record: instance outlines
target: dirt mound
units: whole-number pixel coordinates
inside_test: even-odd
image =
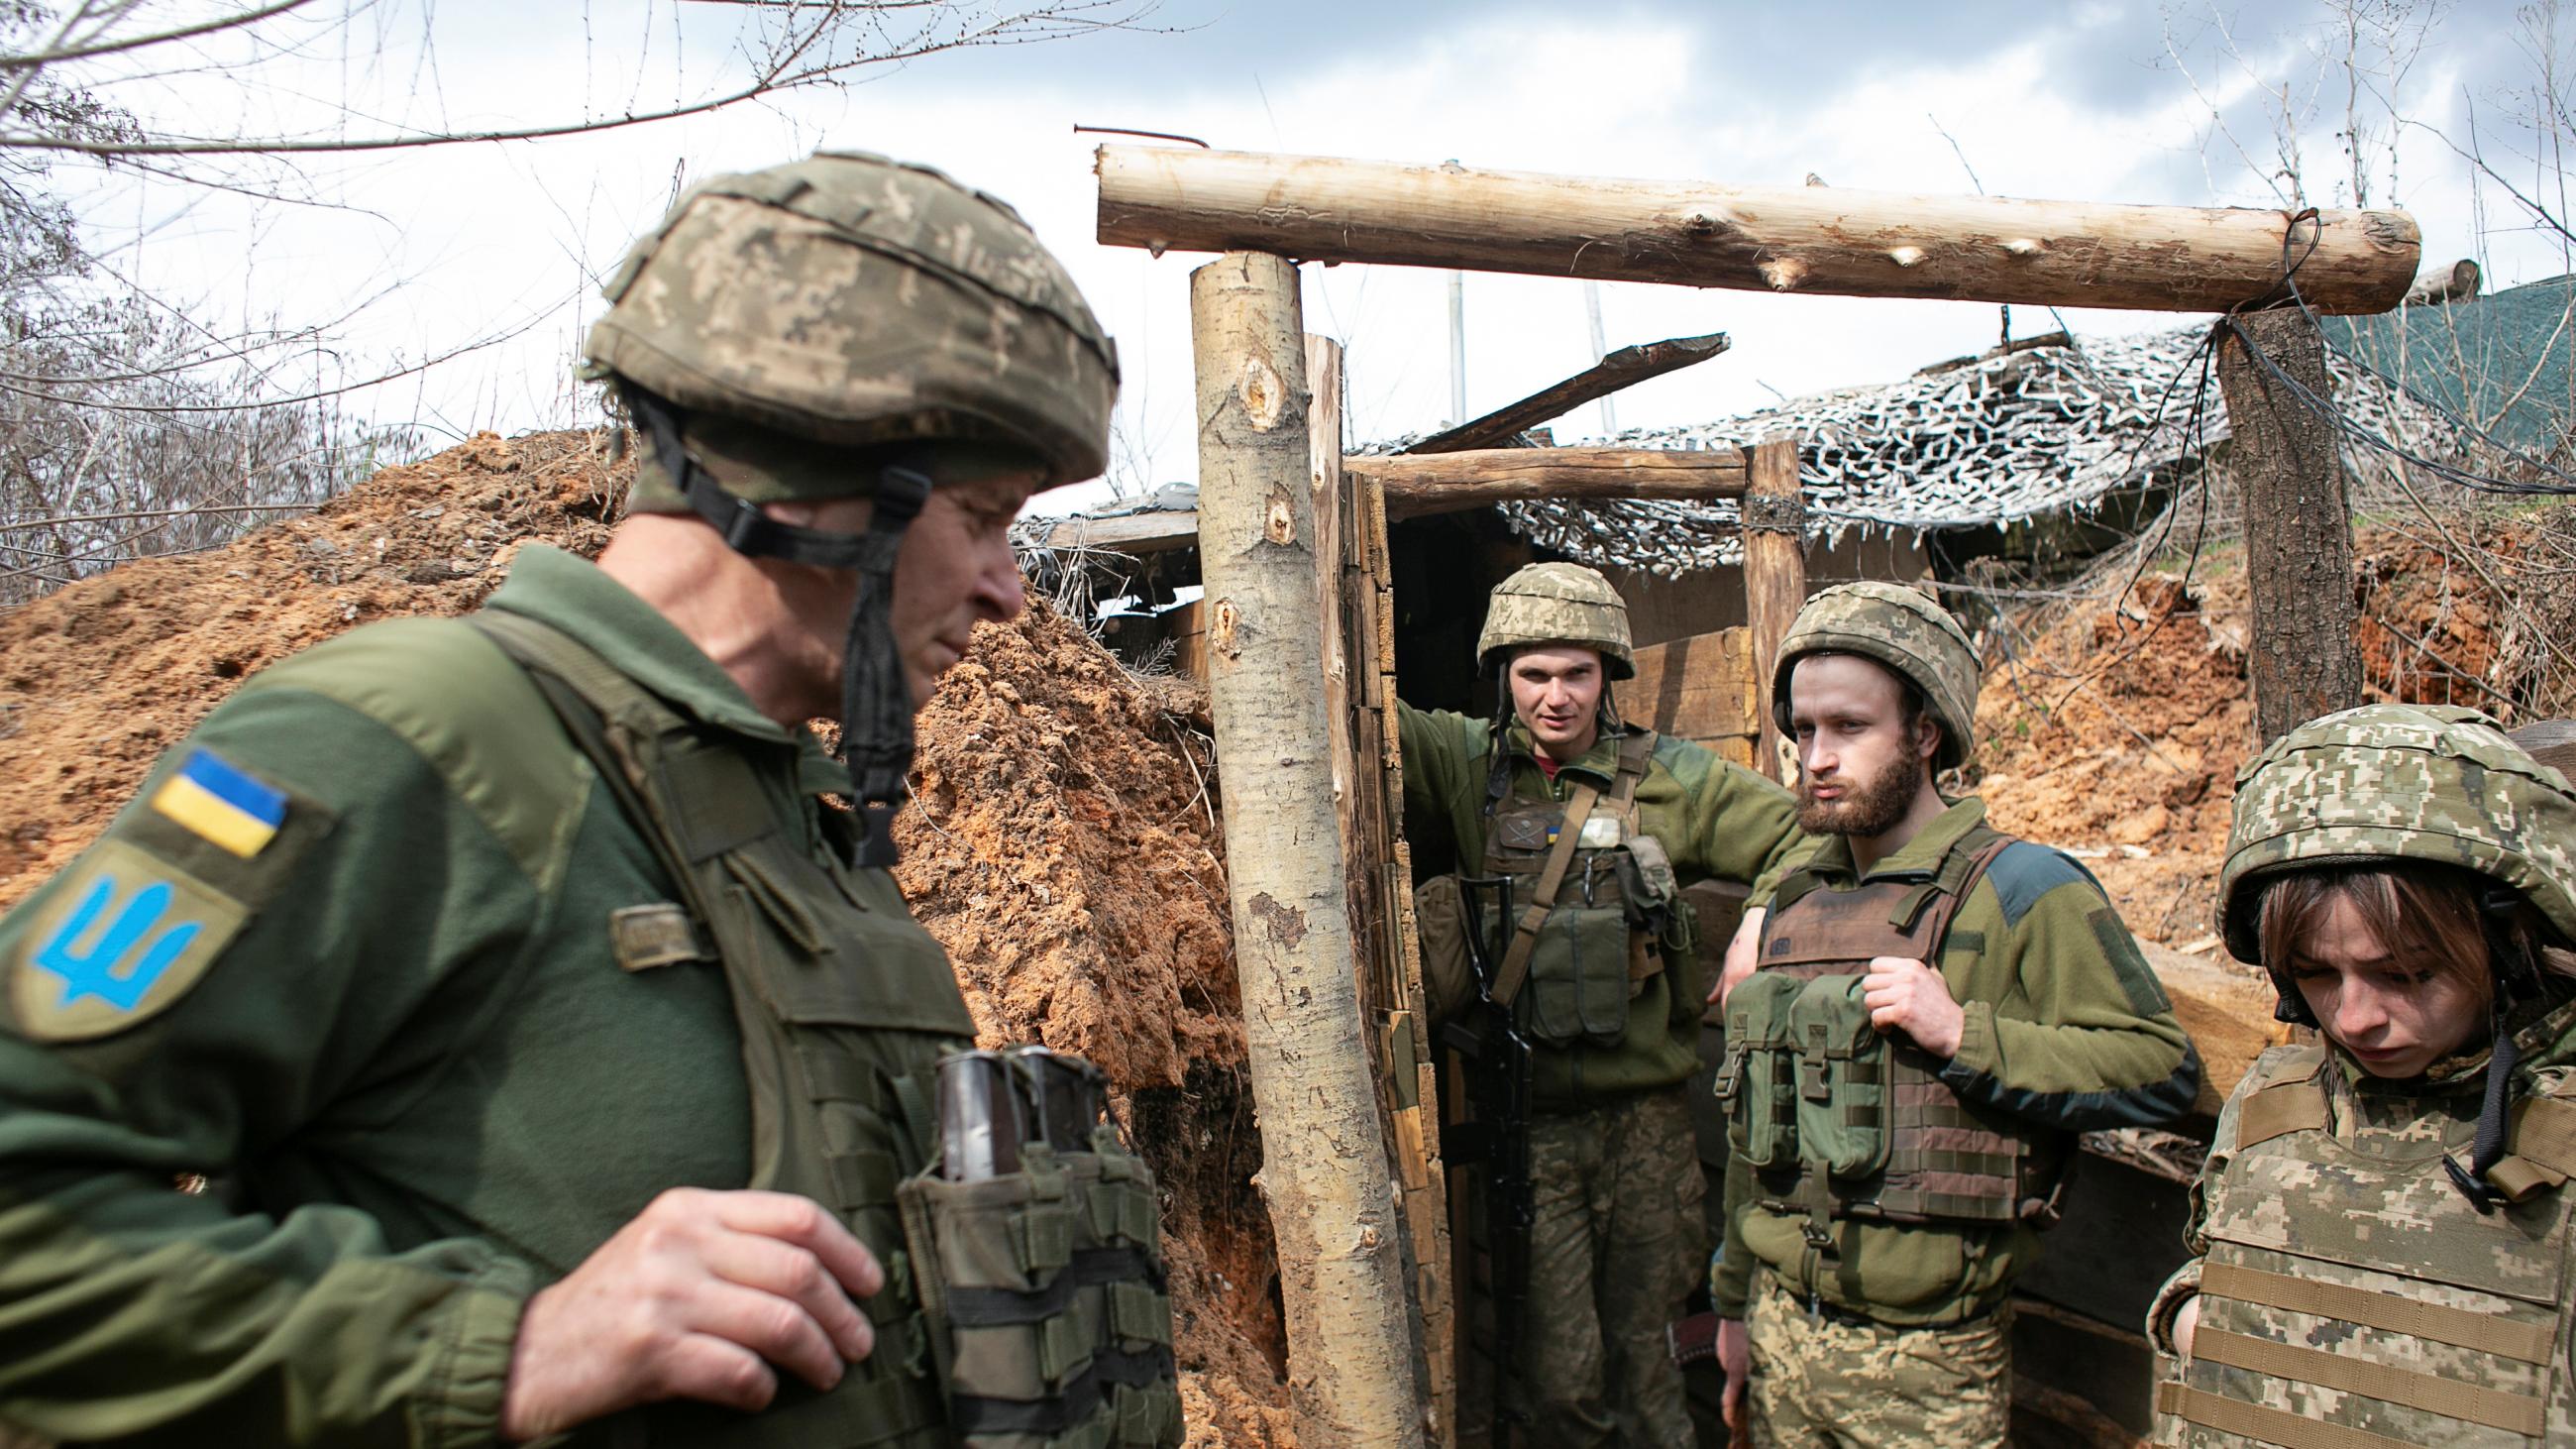
[[[1182,687],[1132,680],[1107,653],[1062,619],[1035,610],[1013,627],[985,627],[921,720],[916,802],[898,820],[905,892],[956,960],[960,983],[987,1041],[1038,1039],[1099,1061],[1120,1092],[1119,1109],[1162,1184],[1183,1391],[1193,1445],[1288,1443],[1274,1246],[1251,1180],[1261,1158],[1246,1084],[1210,751],[1195,727],[1206,706]],[[213,553],[130,564],[0,616],[0,907],[15,902],[94,839],[160,756],[253,671],[356,624],[386,616],[464,613],[484,601],[519,547],[538,541],[593,557],[604,544],[627,479],[593,433],[553,433],[506,440],[487,434],[414,466],[388,470],[308,515],[271,525]]]
[[[622,488],[594,434],[556,433],[505,441],[488,434],[413,466],[389,470],[310,514],[264,527],[217,551],[133,562],[0,615],[0,906],[12,903],[87,845],[134,790],[160,752],[178,741],[247,674],[358,623],[389,616],[465,613],[490,594],[516,547],[534,540],[595,556]]]
[[[2249,617],[2240,554],[2208,559],[2190,582],[2172,574],[2146,577],[2124,598],[2071,609],[2031,647],[1992,662],[1977,716],[1983,776],[1974,785],[2001,827],[2067,848],[2097,873],[2137,935],[2225,962],[2215,943],[2216,886],[2224,852],[2234,775],[2255,745],[2251,691],[2245,661]],[[2368,699],[2463,704],[2498,712],[2514,691],[2505,608],[2486,575],[2454,553],[2393,529],[2364,529],[2356,536],[2357,631]],[[2482,547],[2509,562],[2530,532],[2507,526],[2484,538]]]

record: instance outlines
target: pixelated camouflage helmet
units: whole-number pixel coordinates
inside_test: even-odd
[[[621,378],[667,401],[686,417],[727,420],[844,450],[935,439],[1000,446],[1036,455],[1054,484],[1101,474],[1118,377],[1115,350],[1066,271],[1008,206],[930,169],[859,153],[821,152],[798,162],[706,180],[687,191],[654,230],[637,242],[602,291],[611,304],[586,339],[584,375]],[[841,478],[846,493],[871,492],[874,475],[863,469],[781,480],[757,468],[724,480],[743,497],[818,496]]]
[[[1599,571],[1565,561],[1526,565],[1491,591],[1487,613],[1477,644],[1478,665],[1489,673],[1499,672],[1510,650],[1537,645],[1567,643],[1593,648],[1603,655],[1607,677],[1616,681],[1634,676],[1634,655],[1625,602]]]
[[[2301,867],[2409,860],[2463,867],[2509,886],[2530,902],[2562,937],[2576,942],[2576,792],[2563,774],[2539,763],[2485,714],[2464,707],[2376,703],[2323,716],[2291,730],[2239,771],[2221,883],[2221,924],[2229,951],[2240,960],[2259,965],[2258,907],[2265,881]]]
[[[1844,653],[1865,656],[1897,673],[1920,689],[1944,736],[1934,764],[1941,770],[1964,764],[1973,746],[1974,714],[1981,681],[1981,664],[1967,632],[1948,611],[1918,589],[1884,582],[1866,581],[1834,585],[1809,598],[1783,639],[1771,686],[1773,720],[1784,735],[1791,733],[1791,681],[1796,660],[1815,653]]]

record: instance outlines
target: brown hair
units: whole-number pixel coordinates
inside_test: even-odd
[[[2414,968],[2460,977],[2484,1000],[2491,997],[2495,981],[2479,903],[2490,879],[2464,868],[2404,859],[2364,865],[2320,866],[2288,872],[2266,886],[2260,899],[2257,933],[2262,962],[2273,973],[2289,973],[2301,955],[2300,945],[2322,924],[2338,900],[2350,901],[2368,930],[2394,959]],[[2576,976],[2576,954],[2550,946],[2538,912],[2525,902],[2509,927],[2544,971]]]

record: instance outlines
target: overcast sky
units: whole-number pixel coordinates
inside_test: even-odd
[[[315,168],[317,190],[348,209],[254,206],[230,196],[126,184],[93,193],[92,235],[104,245],[145,233],[114,259],[169,292],[297,324],[350,313],[340,367],[409,363],[508,328],[520,336],[362,397],[378,418],[421,417],[434,444],[479,426],[510,432],[583,418],[568,370],[600,278],[686,179],[768,163],[824,145],[926,161],[1014,203],[1070,267],[1121,347],[1126,369],[1113,474],[1131,488],[1195,477],[1186,273],[1206,258],[1098,247],[1087,124],[1189,133],[1220,147],[1581,174],[1796,186],[1812,172],[1839,187],[2109,201],[2273,205],[2274,124],[2283,86],[2302,127],[2312,199],[2349,202],[2345,75],[2316,57],[2342,51],[2340,11],[2308,0],[2218,8],[2128,4],[1511,4],[1166,0],[1133,31],[934,56],[836,90],[585,139],[405,152]],[[353,96],[369,114],[412,123],[517,124],[703,92],[722,71],[731,7],[448,0],[424,14],[385,0],[362,38],[317,45],[290,87],[244,96],[228,78],[193,78],[174,91],[199,131],[299,114],[297,95]],[[1701,422],[1829,387],[1883,381],[1996,341],[1998,312],[1989,305],[1793,297],[1605,283],[1609,346],[1723,329],[1731,354],[1617,397],[1621,427]],[[2472,103],[2490,160],[2519,180],[2535,173],[2507,116],[2539,78],[2532,22],[2501,0],[2447,6],[2397,85],[2394,185],[2386,108],[2362,95],[2370,204],[2406,206],[2423,226],[2427,265],[2478,255],[2501,286],[2571,269],[2492,184],[2478,189],[2442,137],[2467,145]],[[1346,265],[1306,270],[1307,325],[1348,347],[1352,432],[1361,440],[1440,426],[1451,412],[1444,273]],[[1572,281],[1469,274],[1467,408],[1481,413],[1589,364],[1583,285]],[[2078,331],[2133,332],[2183,318],[2070,310]],[[1601,425],[1593,407],[1558,424],[1560,441],[1583,440]],[[2013,315],[2016,336],[2057,325],[2028,308]]]

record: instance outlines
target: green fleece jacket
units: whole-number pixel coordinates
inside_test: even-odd
[[[741,1188],[751,1177],[751,1104],[723,973],[688,965],[622,971],[611,939],[614,912],[674,897],[654,855],[518,669],[462,622],[419,619],[372,624],[263,672],[209,716],[89,852],[0,921],[0,1418],[70,1441],[462,1447],[494,1443],[519,1314],[528,1294],[576,1265],[666,1188]],[[824,851],[820,794],[847,785],[806,735],[771,723],[718,667],[648,605],[581,559],[532,547],[490,604],[560,625],[748,759],[781,826]],[[172,1189],[191,1172],[216,1179],[204,1196]]]
[[[1682,888],[1710,878],[1754,884],[1774,872],[1802,839],[1795,830],[1793,805],[1784,789],[1690,741],[1661,737],[1634,795],[1639,830],[1664,846]],[[1545,1111],[1576,1110],[1631,1093],[1677,1086],[1699,1066],[1696,1041],[1701,1001],[1707,988],[1686,960],[1650,978],[1630,1002],[1626,1030],[1618,1047],[1537,1048],[1533,1065],[1533,1105]],[[1406,828],[1419,865],[1438,870],[1479,870],[1484,857],[1493,729],[1490,722],[1451,712],[1427,712],[1399,703]],[[1582,758],[1561,765],[1552,781],[1538,763],[1526,730],[1515,722],[1503,734],[1511,757],[1509,789],[1521,801],[1564,801],[1579,780],[1607,792],[1614,782],[1621,736],[1605,734]]]
[[[2178,1119],[2195,1101],[2200,1073],[2197,1055],[2160,984],[2097,882],[2068,855],[2023,840],[2002,851],[1972,887],[1953,920],[1938,967],[1965,1016],[1961,1044],[1941,1078],[1962,1099],[2056,1134],[2160,1124]],[[1999,1305],[2039,1246],[2034,1229],[1838,1222],[1836,1252],[1821,1254],[1804,1242],[1804,1218],[1759,1209],[1740,1151],[1729,1158],[1725,1238],[1713,1280],[1720,1316],[1743,1317],[1756,1265],[1775,1271],[1793,1293],[1895,1325],[1951,1323],[1978,1316]],[[1954,804],[1866,874],[1870,881],[1928,879],[1985,815],[1983,803],[1971,797]],[[1823,889],[1854,889],[1861,883],[1846,840],[1828,837],[1801,868],[1816,873]],[[1744,1125],[1731,1129],[1740,1148]]]

